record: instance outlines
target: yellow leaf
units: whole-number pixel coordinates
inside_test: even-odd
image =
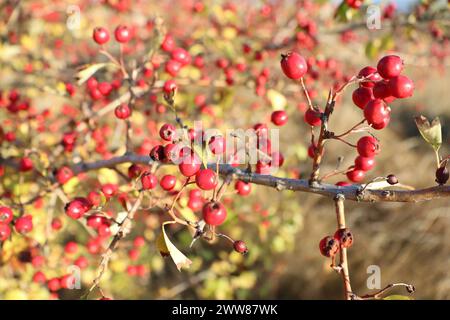
[[[165,231],[165,225],[177,223],[174,221],[170,221],[163,223],[162,228],[162,232],[157,240],[157,245],[159,252],[160,250],[161,255],[165,256],[170,255],[170,256],[180,272],[183,267],[189,268],[192,263],[192,261],[185,256],[182,252],[178,250],[168,237]]]
[[[284,95],[275,90],[271,89],[270,88],[267,92],[267,97],[271,104],[273,109],[276,110],[283,110],[285,107],[287,103],[287,101]]]
[[[75,77],[77,81],[78,85],[81,85],[97,72],[99,70],[109,65],[114,65],[111,63],[99,63],[95,64],[89,64],[82,66],[80,70],[77,73]]]

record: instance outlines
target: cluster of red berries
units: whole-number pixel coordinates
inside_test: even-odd
[[[21,234],[25,234],[29,232],[33,229],[33,223],[31,215],[23,215],[14,220],[14,215],[12,210],[8,207],[4,206],[0,206],[0,243],[6,240],[11,236],[11,231],[10,224],[13,224],[15,229],[17,233]]]
[[[116,41],[120,43],[126,43],[130,41],[132,37],[132,31],[125,25],[120,25],[115,28],[114,35]],[[102,27],[98,27],[93,30],[93,38],[96,43],[100,45],[104,45],[105,44],[110,40],[110,36],[109,32],[106,28]]]
[[[347,228],[342,228],[344,229],[339,229],[335,232],[334,236],[327,236],[322,239],[319,244],[319,248],[322,255],[326,257],[333,257],[336,255],[340,248],[349,248],[352,246],[354,239],[352,232]]]
[[[364,179],[366,172],[370,171],[375,165],[375,157],[380,151],[380,146],[379,142],[375,137],[371,136],[364,136],[359,139],[357,143],[357,151],[359,155],[356,158],[353,166],[349,167],[346,173],[347,177],[350,181],[355,183],[360,182]]]

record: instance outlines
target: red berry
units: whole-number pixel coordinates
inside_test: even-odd
[[[373,157],[377,154],[379,153],[380,149],[379,143],[377,139],[372,136],[367,136],[360,138],[357,143],[357,150],[359,154],[360,155],[364,157]]]
[[[174,125],[167,123],[160,128],[159,134],[162,139],[166,141],[172,141],[175,137],[175,135],[176,129]]]
[[[389,84],[389,89],[393,96],[397,98],[406,98],[412,96],[414,89],[414,84],[412,80],[405,76],[400,75],[394,78],[390,79]]]
[[[194,175],[200,170],[201,164],[202,163],[199,157],[194,153],[183,158],[182,163],[179,164],[179,169],[181,173],[182,174],[186,177],[189,177]]]
[[[286,112],[283,110],[277,110],[279,111],[274,111],[271,116],[271,122],[277,126],[282,126],[286,124],[288,120],[288,116]]]
[[[6,224],[0,224],[0,242],[2,242],[8,239],[11,233],[11,231],[10,227]]]
[[[203,190],[211,190],[215,188],[218,182],[218,180],[216,172],[210,169],[203,169],[199,171],[198,171],[196,175],[196,180],[195,180],[198,187]]]
[[[235,184],[235,189],[239,195],[244,196],[248,195],[251,191],[251,184],[240,180],[237,180]]]
[[[356,183],[356,182],[360,182],[364,179],[365,175],[365,171],[354,168],[346,173],[348,179],[353,182]]]
[[[342,187],[349,186],[352,184],[346,181],[340,181],[338,182],[334,185]]]
[[[224,153],[226,144],[225,139],[221,136],[213,136],[209,141],[208,145],[212,153],[216,155]]]
[[[390,109],[381,99],[370,100],[369,102],[364,109],[364,114],[365,118],[369,124],[383,124],[386,120],[386,118],[390,118],[390,114],[391,110]]]
[[[287,77],[291,79],[297,80],[303,77],[307,73],[308,69],[306,61],[304,57],[295,52],[289,52],[282,56],[281,62],[281,66],[282,70]]]
[[[367,87],[359,87],[353,91],[352,98],[353,101],[355,105],[362,109],[364,109],[368,102],[373,99],[373,96],[372,89]]]
[[[375,159],[372,157],[368,157],[358,156],[355,160],[355,169],[364,171],[368,171],[372,169],[375,165]]]
[[[175,46],[175,43],[173,38],[170,34],[166,34],[166,35],[161,45],[161,47],[164,51],[169,52],[173,50]]]
[[[165,65],[165,71],[170,75],[173,77],[175,77],[178,73],[182,67],[182,64],[178,61],[170,59]]]
[[[142,168],[142,167],[136,164],[132,164],[128,169],[128,176],[130,179],[134,179],[140,176],[141,173],[143,169]]]
[[[323,256],[327,257],[331,257],[335,256],[339,249],[339,243],[337,240],[330,236],[326,236],[320,241],[319,246],[320,251]]]
[[[109,32],[105,28],[101,27],[98,27],[93,30],[93,38],[96,43],[100,45],[104,44],[108,42],[110,38]]]
[[[66,166],[59,168],[56,174],[57,181],[61,184],[64,184],[70,180],[73,176],[74,175],[72,170],[68,167]]]
[[[46,282],[46,278],[45,274],[41,271],[37,271],[33,276],[33,277],[32,281],[36,283],[40,283],[42,284]]]
[[[399,76],[403,69],[403,63],[402,59],[398,56],[394,55],[388,55],[379,60],[378,64],[377,65],[377,70],[381,77],[385,78],[383,79],[388,79],[393,78]]]
[[[204,221],[208,224],[213,226],[217,226],[222,224],[225,220],[227,216],[227,213],[225,207],[219,202],[207,202],[203,207],[202,212]]]
[[[173,190],[176,184],[176,177],[172,175],[164,175],[160,181],[160,185],[164,190],[169,191]]]
[[[363,2],[363,0],[346,0],[347,5],[352,8],[354,9],[358,9],[362,6]]]
[[[62,228],[62,224],[61,219],[57,218],[53,218],[51,222],[51,226],[52,230],[58,231],[59,230]]]
[[[376,130],[380,130],[384,128],[389,124],[390,120],[390,114],[385,118],[384,118],[383,122],[374,124],[376,123],[371,124],[372,128],[374,128]]]
[[[164,161],[165,159],[164,146],[160,145],[155,145],[157,146],[153,147],[149,154],[149,155],[153,161]]]
[[[149,172],[144,172],[141,176],[141,180],[142,188],[145,190],[150,190],[155,188],[158,183],[157,177],[153,174]]]
[[[70,241],[65,245],[64,249],[65,253],[69,254],[73,254],[77,252],[78,250],[78,246],[76,242]]]
[[[122,104],[118,106],[117,106],[114,111],[116,117],[123,120],[129,118],[131,114],[131,110],[129,106],[126,104]]]
[[[10,223],[13,219],[13,213],[11,209],[5,206],[1,206],[0,209],[0,224],[6,224]]]
[[[59,278],[53,278],[49,280],[47,284],[48,289],[53,292],[57,291],[61,289],[61,285],[60,280]]]
[[[377,69],[376,69],[372,67],[369,66],[365,67],[359,71],[358,76],[359,78],[363,78],[366,80],[362,82],[361,81],[361,86],[366,87],[372,88],[375,84],[377,81],[381,80],[381,76],[377,73]]]
[[[91,206],[98,206],[100,205],[102,200],[101,195],[101,194],[95,191],[90,191],[87,197],[87,199]]]
[[[19,168],[20,171],[23,172],[31,171],[32,170],[34,165],[33,166],[33,162],[30,158],[26,157],[24,157],[20,159]]]
[[[189,64],[191,60],[191,56],[190,55],[185,49],[181,48],[176,48],[171,52],[171,56],[173,60],[177,61],[183,65],[183,66]]]
[[[175,90],[177,89],[177,86],[175,81],[171,79],[164,82],[163,89],[165,93],[170,94]]]
[[[118,25],[120,26],[117,26],[114,33],[116,41],[121,43],[125,43],[129,41],[131,38],[131,32],[127,26],[123,25]]]
[[[240,240],[236,240],[238,241],[234,241],[233,246],[234,250],[239,253],[243,254],[247,254],[248,253],[248,249],[244,241]]]
[[[311,109],[310,108],[305,112],[304,117],[304,121],[311,126],[320,126],[321,124],[321,113],[319,110]]]
[[[26,215],[19,217],[15,222],[15,226],[14,224],[15,229],[18,233],[23,234],[30,232],[33,228],[32,216],[30,215]]]
[[[85,198],[78,197],[66,204],[65,209],[65,213],[70,217],[74,219],[78,219],[83,216],[86,212],[90,210],[92,206],[90,202]]]
[[[340,244],[341,248],[349,248],[352,246],[353,242],[353,235],[349,228],[343,228],[337,230],[334,235],[334,239],[336,239]]]
[[[145,245],[145,241],[144,237],[140,236],[137,236],[133,241],[133,246],[139,248],[144,246]]]
[[[116,195],[117,191],[118,191],[118,187],[116,184],[108,183],[106,184],[105,184],[101,187],[101,191],[106,198],[108,199]]]
[[[84,256],[80,256],[74,261],[74,265],[78,266],[80,269],[84,269],[88,267],[89,263],[87,258]]]
[[[379,99],[385,99],[391,96],[392,95],[390,91],[388,81],[378,81],[373,88],[373,94],[374,98]]]

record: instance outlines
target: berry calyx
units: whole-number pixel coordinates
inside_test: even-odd
[[[203,207],[202,212],[204,221],[209,225],[216,226],[221,225],[225,220],[227,216],[227,213],[225,207],[219,202],[211,201],[213,202],[207,202]]]
[[[243,254],[247,254],[248,253],[248,249],[244,241],[240,240],[236,240],[235,242],[234,240],[233,246],[234,250],[239,253]]]
[[[381,77],[385,79],[388,79],[393,78],[399,76],[403,69],[403,63],[402,59],[398,56],[394,55],[388,55],[379,60],[378,64],[377,65],[377,70]]]
[[[108,30],[102,27],[95,27],[93,31],[93,39],[97,44],[102,45],[108,42],[110,38],[110,36]]]
[[[281,65],[282,70],[287,77],[294,80],[298,80],[304,76],[307,73],[308,69],[306,61],[303,56],[295,52],[289,52],[283,55],[282,54]]]
[[[358,154],[364,157],[373,157],[377,154],[379,153],[380,149],[379,143],[377,139],[372,136],[365,136],[361,138],[360,138],[357,143],[357,148]]]
[[[203,190],[211,190],[215,188],[218,182],[218,178],[216,172],[210,169],[202,169],[197,172],[195,181],[198,187]]]
[[[354,238],[352,232],[347,228],[343,228],[337,230],[334,235],[334,239],[336,239],[340,244],[341,248],[349,248],[352,246]]]
[[[338,251],[339,249],[339,243],[334,237],[328,236],[326,236],[320,241],[319,246],[320,251],[323,256],[328,257],[334,257]]]

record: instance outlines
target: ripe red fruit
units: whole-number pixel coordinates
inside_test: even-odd
[[[116,194],[118,190],[118,186],[116,184],[108,183],[106,184],[105,184],[101,187],[101,191],[106,198],[108,199],[112,197]]]
[[[171,79],[164,82],[163,89],[166,94],[170,94],[175,90],[177,89],[177,86],[175,81]]]
[[[89,263],[87,258],[84,256],[80,256],[74,261],[74,265],[78,266],[80,269],[84,269],[88,267]]]
[[[183,158],[182,163],[179,164],[179,169],[181,173],[182,174],[186,177],[189,177],[195,175],[200,169],[201,165],[201,161],[198,156],[194,153]]]
[[[6,224],[0,224],[0,242],[2,242],[8,239],[11,233],[11,231],[10,227]]]
[[[5,206],[1,206],[0,209],[0,224],[6,224],[10,223],[13,219],[13,213],[11,209]]]
[[[57,170],[56,176],[57,180],[60,184],[64,184],[70,180],[73,176],[74,175],[72,170],[68,167],[66,166],[64,166]]]
[[[144,246],[145,245],[145,241],[144,237],[140,236],[137,236],[133,241],[133,246],[139,248]]]
[[[202,212],[204,221],[208,224],[213,226],[217,226],[222,224],[225,220],[227,216],[227,213],[225,207],[219,202],[207,202],[203,207]]]
[[[364,179],[365,175],[365,171],[354,168],[346,173],[348,179],[353,182],[355,183],[360,182]]]
[[[335,184],[337,186],[343,187],[352,185],[352,184],[346,181],[340,181]]]
[[[307,73],[308,69],[306,61],[304,57],[295,52],[289,52],[283,55],[282,54],[281,65],[282,70],[287,77],[294,80],[297,80],[303,77]]]
[[[364,109],[364,116],[368,123],[371,124],[381,124],[385,122],[385,119],[390,117],[390,109],[383,101],[379,99],[375,99],[368,102],[368,103]]]
[[[32,170],[34,165],[33,166],[33,162],[30,158],[26,157],[24,157],[20,159],[19,165],[19,169],[21,172],[25,172],[30,171]]]
[[[388,81],[380,81],[376,83],[373,88],[373,94],[374,98],[379,99],[385,99],[391,96],[392,95],[390,91]]]
[[[355,105],[362,109],[364,109],[368,102],[373,99],[373,96],[372,89],[367,87],[359,87],[353,91],[352,98],[353,101]]]
[[[101,194],[95,191],[90,191],[87,197],[87,199],[91,206],[99,206],[102,200],[101,195]]]
[[[15,222],[15,226],[14,224],[15,229],[18,233],[23,234],[30,232],[33,228],[32,216],[30,215],[26,215],[19,217]]]
[[[239,195],[244,196],[250,194],[251,190],[251,184],[240,180],[237,180],[235,184],[235,189]]]
[[[117,106],[114,111],[115,116],[119,119],[123,119],[122,120],[129,118],[131,114],[131,110],[129,106],[126,104],[122,104],[118,106]]]
[[[288,116],[286,112],[283,110],[277,110],[279,111],[274,111],[271,116],[271,122],[277,126],[282,126],[286,124],[288,120]]]
[[[142,171],[142,167],[136,164],[133,164],[129,166],[128,171],[128,176],[130,179],[134,179],[140,176],[140,175]]]
[[[59,278],[52,278],[47,282],[47,286],[49,290],[53,292],[57,291],[61,289],[61,285],[60,280]]]
[[[368,157],[358,156],[355,160],[355,169],[364,171],[368,171],[372,169],[375,165],[375,159],[372,157]]]
[[[181,69],[182,68],[182,64],[178,61],[172,59],[168,61],[167,62],[165,65],[165,71],[170,75],[173,77],[175,77]]]
[[[78,219],[80,218],[92,207],[90,202],[85,198],[78,197],[80,198],[76,198],[65,205],[65,213],[70,217],[74,219]]]
[[[398,56],[394,55],[388,55],[379,60],[378,64],[377,65],[377,70],[381,77],[385,78],[383,79],[388,79],[393,78],[399,76],[403,69],[403,63],[402,59]]]
[[[320,126],[321,124],[321,112],[318,110],[310,109],[310,108],[305,112],[304,117],[304,121],[311,126]]]
[[[160,181],[160,185],[164,190],[169,191],[173,190],[176,184],[176,177],[172,175],[164,175]]]
[[[46,282],[46,278],[45,274],[41,271],[37,271],[33,276],[33,277],[32,281],[36,283],[40,283],[42,284]]]
[[[182,64],[183,66],[189,64],[191,60],[191,56],[190,55],[185,49],[181,48],[175,48],[171,53],[171,55],[172,59]]]
[[[215,188],[218,182],[218,180],[216,172],[210,169],[203,169],[199,171],[198,171],[196,175],[196,180],[195,180],[198,187],[203,190],[211,190]]]
[[[379,153],[380,149],[379,143],[377,139],[372,136],[365,136],[361,138],[360,138],[357,143],[357,150],[359,154],[360,155],[364,157],[373,157],[377,154]]]
[[[51,226],[52,230],[58,231],[59,230],[62,228],[62,224],[61,219],[60,219],[56,217],[57,218],[53,218],[51,222]]]
[[[381,80],[381,76],[378,74],[377,69],[376,69],[372,67],[369,66],[365,67],[359,71],[358,76],[359,78],[363,78],[366,80],[362,82],[361,81],[361,86],[366,87],[372,88],[375,84],[377,81]]]
[[[110,37],[108,30],[102,27],[98,27],[93,29],[93,38],[96,43],[100,45],[107,43],[109,41]]]
[[[216,155],[224,153],[226,144],[225,139],[221,136],[213,136],[209,141],[208,145],[212,153]]]
[[[236,240],[238,241],[234,241],[233,246],[234,250],[239,253],[243,254],[247,254],[248,253],[248,249],[244,241],[240,240]]]
[[[158,183],[157,177],[153,174],[149,172],[144,172],[141,176],[141,181],[142,187],[145,191],[146,190],[154,189]]]
[[[397,98],[406,98],[412,96],[414,89],[414,84],[412,80],[405,76],[400,75],[400,76],[393,78],[389,81],[389,89],[392,95],[393,96]]]
[[[78,250],[78,246],[76,242],[70,241],[65,245],[64,249],[65,253],[69,254],[73,254],[77,252]]]
[[[331,257],[335,256],[339,249],[339,243],[337,240],[330,236],[326,236],[320,241],[319,246],[320,251],[323,256],[327,257]]]
[[[349,228],[343,228],[337,230],[334,235],[334,239],[336,239],[340,244],[341,248],[349,248],[352,246],[353,242],[353,235]]]
[[[118,25],[120,26],[117,26],[114,32],[115,37],[116,41],[120,43],[124,43],[128,42],[131,38],[131,32],[127,26],[123,25]]]
[[[374,124],[376,123],[371,124],[372,128],[374,128],[376,130],[380,130],[384,128],[389,124],[390,120],[390,114],[385,118],[384,118],[383,122]]]
[[[166,34],[166,35],[161,45],[161,47],[164,51],[169,52],[173,50],[175,46],[175,43],[173,38],[170,34]]]
[[[355,9],[359,9],[361,6],[363,2],[363,0],[346,0],[347,5],[352,8]]]
[[[150,152],[149,155],[153,161],[164,161],[165,159],[164,146],[161,145],[157,145],[153,147]]]
[[[175,135],[176,129],[174,125],[167,123],[160,128],[159,134],[162,139],[166,141],[172,141],[175,137]]]

